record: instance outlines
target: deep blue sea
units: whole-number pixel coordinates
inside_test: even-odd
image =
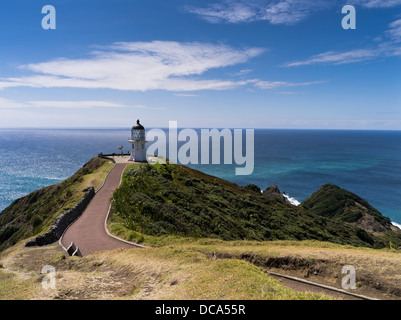
[[[255,130],[255,168],[253,174],[248,176],[235,176],[234,165],[190,165],[194,168],[241,185],[253,183],[263,189],[273,184],[277,184],[281,191],[300,202],[317,190],[323,184],[332,183],[358,194],[394,222],[401,223],[401,131],[353,131],[331,130],[261,130]],[[56,129],[0,129],[0,211],[7,207],[12,201],[42,187],[57,183],[70,176],[91,158],[101,152],[106,153],[119,152],[117,148],[122,145],[127,153],[129,129]]]

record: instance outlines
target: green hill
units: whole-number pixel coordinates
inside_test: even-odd
[[[377,231],[383,231],[390,230],[392,225],[389,218],[385,217],[377,210],[371,206],[368,202],[357,195],[351,192],[331,184],[326,184],[308,198],[302,203],[303,207],[313,213],[323,216],[333,218],[337,218],[343,221],[352,223],[360,220],[366,214],[372,216],[377,223]]]
[[[317,215],[331,218],[338,221],[344,222],[362,229],[368,233],[376,235],[376,246],[381,247],[387,242],[392,241],[399,245],[401,230],[393,226],[390,219],[382,215],[378,210],[371,206],[368,202],[357,195],[351,192],[331,184],[326,184],[304,201],[301,206],[310,212]],[[360,235],[363,232],[359,231]]]
[[[125,229],[130,240],[141,242],[147,237],[174,236],[228,240],[317,240],[335,243],[378,248],[389,247],[397,247],[401,245],[401,236],[388,218],[384,217],[364,200],[352,193],[332,185],[325,185],[298,207],[285,202],[282,197],[268,196],[261,193],[259,188],[251,185],[243,187],[183,166],[167,164],[163,165],[130,165],[125,172],[121,186],[116,191],[112,200],[112,214],[109,222]],[[15,201],[0,214],[0,252],[23,239],[46,232],[58,216],[74,206],[83,196],[83,190],[89,186],[99,187],[113,164],[103,159],[93,158],[70,178],[58,184],[38,190]]]
[[[396,245],[401,245],[401,237],[390,230],[391,237],[379,237],[347,222],[338,223],[337,212],[324,214],[318,208],[325,207],[326,202],[334,202],[333,209],[343,207],[343,199],[339,197],[337,204],[330,191],[327,195],[322,194],[314,200],[314,206],[308,207],[307,203],[300,207],[295,207],[278,198],[268,198],[253,188],[241,187],[237,185],[183,166],[167,164],[168,165],[135,165],[126,170],[121,186],[116,191],[112,199],[113,209],[112,221],[123,223],[125,228],[132,231],[131,238],[134,239],[144,235],[156,236],[173,235],[198,238],[202,237],[226,240],[305,240],[310,239],[357,246],[384,247],[391,241]],[[382,216],[375,210],[378,220],[388,223],[389,219]]]
[[[18,199],[0,213],[0,251],[13,245],[21,240],[47,231],[58,216],[78,203],[82,198],[84,194],[83,190],[88,187],[92,186],[96,188],[100,186],[111,167],[112,163],[106,160],[94,157],[72,176],[60,183],[37,190],[24,197]]]

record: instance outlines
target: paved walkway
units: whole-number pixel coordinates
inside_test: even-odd
[[[73,241],[79,249],[83,257],[94,252],[98,251],[115,249],[116,248],[132,248],[137,246],[116,239],[108,235],[105,229],[105,222],[110,206],[110,200],[114,192],[119,185],[122,173],[125,169],[127,162],[116,162],[116,164],[107,177],[103,186],[96,194],[83,213],[67,230],[62,238],[61,242],[66,249]]]

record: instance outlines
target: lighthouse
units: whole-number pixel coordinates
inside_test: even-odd
[[[128,141],[131,145],[131,155],[128,161],[141,162],[147,162],[145,145],[147,141],[146,142],[145,135],[145,128],[141,125],[139,120],[137,120],[137,124],[132,127],[131,132],[131,136],[128,140]]]

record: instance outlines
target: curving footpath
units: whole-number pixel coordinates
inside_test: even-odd
[[[140,246],[120,240],[109,235],[105,227],[105,222],[108,215],[111,202],[110,200],[114,192],[120,184],[122,174],[126,166],[126,163],[116,163],[106,178],[102,187],[100,188],[83,213],[73,224],[71,224],[62,237],[60,241],[65,248],[68,248],[72,241],[79,249],[83,257],[94,252],[119,248],[132,248]]]

